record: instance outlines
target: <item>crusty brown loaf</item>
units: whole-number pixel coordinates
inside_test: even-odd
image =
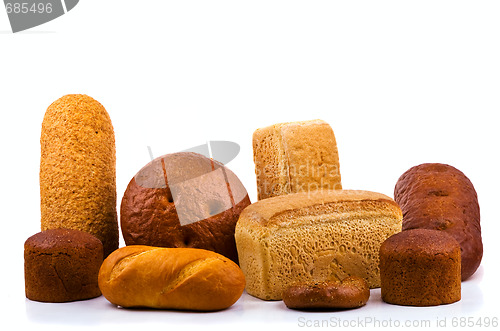
[[[444,231],[451,235],[459,242],[461,248],[462,268],[462,280],[469,278],[477,269],[481,262],[483,251],[480,222],[480,212],[477,194],[470,180],[459,170],[449,165],[436,163],[428,163],[413,167],[404,173],[399,179],[396,185],[394,194],[396,202],[400,205],[404,215],[403,224],[403,230],[422,228],[439,230]]]
[[[380,254],[381,290],[382,299],[386,302],[399,305],[428,306],[452,303],[461,300],[460,246],[453,237],[442,231],[423,229],[414,229],[401,232],[389,238],[381,245]]]
[[[85,231],[97,237],[103,244],[105,256],[118,247],[118,225],[116,209],[115,141],[113,127],[108,114],[100,103],[86,95],[67,95],[53,102],[48,108],[43,119],[41,134],[40,188],[41,206],[41,229],[68,228]]]
[[[282,296],[285,304],[288,308],[295,309],[344,309],[361,307],[365,305],[370,296],[370,290],[365,280],[362,278],[354,276],[350,276],[340,281],[327,281],[315,283],[303,283],[291,285],[284,291]]]
[[[284,289],[297,282],[318,282],[328,280],[340,280],[352,275],[364,278],[371,288],[380,286],[378,262],[379,245],[387,238],[401,230],[402,213],[398,205],[390,198],[382,194],[365,191],[343,190],[321,190],[311,192],[293,193],[260,200],[244,209],[238,221],[235,234],[241,268],[246,276],[248,293],[259,298],[267,300],[280,300]]]
[[[82,231],[67,229],[51,229],[36,234],[27,239],[24,245],[25,273],[25,285],[26,297],[31,300],[46,302],[65,302],[93,298],[101,295],[97,282],[99,269],[103,260],[103,247],[101,242],[94,236]]]
[[[235,175],[220,163],[205,157],[200,154],[188,152],[181,152],[161,156],[144,167],[130,182],[122,198],[120,219],[122,234],[127,245],[147,245],[151,246],[180,248],[184,247],[201,248],[217,252],[237,262],[237,255],[234,234],[235,225],[242,210],[251,203],[246,191]],[[174,201],[171,190],[172,185],[178,186],[186,184],[186,189],[190,189],[190,185],[199,185],[203,190],[204,201],[199,201],[190,194],[182,194],[182,187],[178,189],[179,193]],[[201,220],[188,224],[181,224],[176,206],[183,204],[187,206],[184,217],[197,217]],[[224,171],[212,176],[213,170]]]
[[[244,290],[245,280],[243,273],[235,263],[222,255],[206,250],[190,248],[164,248],[136,245],[131,245],[119,249],[111,254],[103,263],[99,272],[99,286],[104,297],[112,303],[124,307],[148,307],[153,308],[210,311],[228,308],[238,300]]]
[[[312,120],[296,122],[281,123],[256,130],[253,135],[253,151],[259,200],[283,194],[302,192],[319,189],[342,189],[339,165],[339,157],[334,133],[331,127],[325,122],[321,120]]]

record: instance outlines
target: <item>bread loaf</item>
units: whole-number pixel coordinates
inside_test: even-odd
[[[261,200],[244,209],[237,223],[235,235],[240,265],[246,277],[248,293],[259,298],[269,300],[279,300],[285,288],[297,282],[318,282],[328,280],[341,280],[351,275],[357,276],[365,279],[371,288],[380,286],[378,263],[378,254],[380,245],[385,239],[401,230],[402,213],[398,205],[390,198],[382,194],[364,191],[338,190],[293,193]]]
[[[253,135],[253,149],[259,200],[283,194],[302,192],[320,189],[342,189],[339,165],[339,159],[335,137],[332,129],[326,122],[319,120],[298,122],[281,123],[256,130]]]
[[[350,276],[341,281],[327,281],[315,283],[301,283],[292,285],[283,291],[283,301],[288,308],[295,309],[345,309],[361,307],[365,305],[369,299],[370,295],[370,290],[365,280],[355,276]]]
[[[129,183],[122,199],[120,218],[122,234],[127,245],[143,245],[176,248],[190,247],[210,250],[223,255],[237,262],[237,255],[234,234],[235,225],[242,210],[251,203],[244,187],[235,174],[221,163],[196,153],[188,152],[180,152],[161,156],[144,166]]]
[[[400,205],[404,215],[403,224],[403,230],[416,229],[422,228],[427,229],[441,230],[451,235],[461,246],[461,279],[465,280],[475,273],[481,262],[483,250],[480,221],[480,210],[477,195],[472,183],[461,171],[449,165],[437,163],[428,163],[413,167],[404,173],[399,179],[396,185],[394,194],[396,202]]]
[[[222,255],[206,250],[190,248],[164,248],[136,245],[132,245],[118,249],[105,259],[99,272],[99,287],[104,297],[113,304],[124,307],[146,307],[164,309],[173,309],[207,311],[221,310],[229,307],[237,301],[244,290],[245,280],[243,273],[235,263]]]
[[[381,291],[382,299],[386,302],[399,305],[418,306],[429,306],[452,303],[461,300],[460,246],[457,241],[450,235],[442,231],[423,229],[413,229],[411,230],[403,231],[390,237],[381,245],[380,252]]]
[[[44,302],[66,302],[93,298],[101,295],[97,282],[99,269],[103,261],[103,247],[101,241],[88,233],[70,229],[50,229],[36,234],[27,239],[24,245],[25,292],[27,299]]]
[[[87,232],[97,237],[103,244],[105,257],[118,247],[118,227],[116,207],[115,142],[113,127],[109,115],[100,103],[87,95],[67,95],[53,102],[48,108],[43,119],[41,135],[40,187],[41,209],[41,229],[68,228]]]

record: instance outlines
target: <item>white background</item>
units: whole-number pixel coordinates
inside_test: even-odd
[[[339,318],[350,324],[350,329],[364,328],[365,318],[379,319],[382,323],[411,321],[447,319],[447,326],[452,327],[452,318],[471,317],[473,321],[500,316],[495,306],[499,293],[497,284],[499,155],[500,63],[500,3],[496,1],[195,1],[166,1],[84,0],[65,16],[25,32],[12,34],[5,11],[0,7],[0,108],[1,174],[0,207],[2,223],[1,323],[52,329],[78,326],[108,329],[115,326],[133,329],[156,326],[167,329],[173,324],[201,328],[233,328],[249,325],[276,329],[281,324],[302,329],[321,322],[332,328]],[[461,302],[443,307],[415,308],[393,306],[381,302],[379,290],[373,290],[369,305],[357,310],[332,313],[306,313],[287,310],[281,302],[265,302],[245,295],[229,310],[210,314],[118,309],[102,298],[69,304],[41,304],[24,299],[23,242],[40,230],[39,192],[38,177],[40,152],[39,139],[44,110],[55,100],[68,93],[86,93],[101,102],[110,114],[116,133],[118,204],[131,177],[150,160],[147,145],[156,156],[199,145],[208,140],[231,140],[241,145],[240,155],[228,165],[245,185],[253,202],[257,199],[250,137],[255,129],[279,122],[320,118],[331,124],[338,140],[343,188],[374,190],[391,196],[398,177],[411,166],[426,162],[448,163],[463,171],[475,185],[480,200],[485,251],[482,266],[472,279],[464,283]]]

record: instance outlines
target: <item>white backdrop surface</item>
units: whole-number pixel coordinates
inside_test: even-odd
[[[28,31],[12,34],[5,12],[0,8],[0,131],[2,158],[0,169],[4,179],[0,195],[3,235],[0,309],[3,323],[49,329],[75,327],[136,329],[142,327],[178,327],[223,329],[248,326],[274,329],[282,325],[302,329],[311,327],[338,328],[396,327],[395,322],[422,325],[428,319],[433,327],[459,327],[500,317],[495,305],[499,294],[497,283],[498,226],[499,148],[498,111],[500,107],[500,3],[494,1],[150,1],[86,0],[62,17]],[[280,122],[320,118],[331,124],[338,142],[343,188],[374,190],[391,196],[398,177],[411,166],[426,162],[448,163],[463,171],[475,185],[480,201],[485,252],[482,266],[473,278],[463,283],[462,300],[454,305],[425,308],[391,306],[380,301],[380,290],[373,290],[369,303],[361,309],[331,313],[307,313],[288,310],[282,302],[265,302],[244,294],[238,303],[224,312],[196,314],[183,312],[119,309],[102,298],[66,304],[42,304],[24,299],[23,241],[40,230],[39,187],[40,132],[44,111],[54,100],[68,93],[86,93],[104,104],[113,121],[117,147],[117,182],[118,204],[131,177],[150,160],[148,145],[156,156],[181,150],[213,140],[230,140],[242,146],[239,156],[228,164],[245,185],[252,201],[257,201],[251,141],[254,129]]]

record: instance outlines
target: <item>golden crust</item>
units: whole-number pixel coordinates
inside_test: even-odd
[[[247,279],[247,293],[266,300],[280,300],[284,288],[296,282],[315,282],[329,280],[340,280],[352,275],[364,278],[371,288],[380,286],[378,263],[378,251],[381,243],[393,234],[401,231],[402,213],[397,204],[390,198],[382,194],[365,191],[332,190],[304,193],[293,193],[261,200],[247,207],[241,214],[236,227],[235,235],[240,265]]]
[[[99,272],[98,282],[102,293],[111,303],[124,307],[147,307],[161,309],[173,309],[210,311],[228,308],[238,300],[244,290],[245,280],[243,273],[237,265],[229,259],[217,253],[201,249],[189,248],[164,248],[136,245],[131,245],[119,249],[112,253],[103,263]]]
[[[303,192],[273,197],[273,199],[265,199],[252,204],[248,207],[244,209],[238,222],[238,226],[253,225],[267,226],[272,224],[276,225],[277,216],[286,212],[298,211],[307,207],[316,206],[320,208],[325,205],[329,205],[334,208],[336,207],[340,209],[345,208],[345,203],[353,204],[357,203],[368,206],[375,201],[383,202],[392,205],[396,217],[402,216],[399,206],[395,203],[393,199],[383,194],[375,192],[360,190],[316,190],[318,191]]]
[[[329,124],[321,120],[281,123],[258,129],[253,133],[253,150],[259,200],[283,194],[312,191],[318,189],[342,189],[339,165],[339,157],[334,133]]]
[[[68,228],[87,232],[95,236],[103,242],[105,257],[118,247],[118,228],[116,208],[116,164],[114,131],[108,114],[100,103],[86,95],[67,95],[53,102],[48,108],[43,119],[40,142],[41,146],[40,177],[41,219],[41,229]]]

